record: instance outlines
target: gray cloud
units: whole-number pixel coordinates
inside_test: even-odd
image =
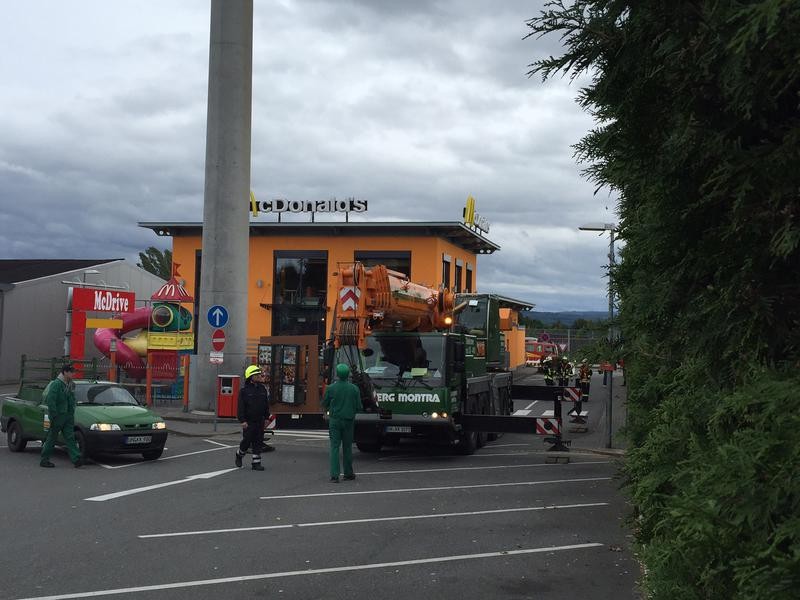
[[[479,287],[537,303],[541,309],[604,309],[607,239],[575,231],[581,222],[613,220],[613,204],[580,177],[571,148],[593,124],[574,102],[579,86],[559,79],[543,84],[525,75],[532,60],[559,51],[558,38],[523,41],[526,20],[537,14],[541,4],[517,0],[494,3],[476,0],[394,2],[310,0],[286,0],[255,5],[253,95],[252,186],[259,198],[320,199],[353,195],[370,200],[370,220],[458,220],[469,193],[492,224],[490,238],[503,247],[496,255],[479,258]],[[136,226],[136,221],[177,221],[202,219],[208,63],[209,4],[193,0],[65,4],[58,2],[19,3],[8,6],[0,31],[17,60],[0,63],[4,92],[0,97],[0,257],[123,257],[135,260],[143,247],[170,243]]]

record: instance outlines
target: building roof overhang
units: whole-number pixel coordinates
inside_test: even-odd
[[[325,237],[354,235],[361,236],[402,236],[411,237],[420,236],[441,238],[465,250],[478,254],[490,254],[500,249],[500,246],[484,237],[477,231],[460,222],[279,222],[250,222],[250,236],[321,236]],[[138,222],[139,227],[151,229],[159,236],[202,236],[202,222]]]

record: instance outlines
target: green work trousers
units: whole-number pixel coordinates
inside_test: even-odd
[[[338,478],[340,474],[339,448],[342,447],[342,465],[345,477],[353,475],[352,454],[352,447],[354,436],[354,419],[342,419],[330,417],[329,422],[330,456],[330,476],[333,478]]]
[[[41,456],[41,462],[48,461],[51,455],[59,433],[63,436],[69,454],[70,460],[74,463],[78,462],[80,455],[80,451],[77,445],[74,435],[74,417],[71,415],[64,415],[52,419],[49,431],[42,447]]]

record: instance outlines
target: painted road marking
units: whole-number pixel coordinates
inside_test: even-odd
[[[527,411],[528,410],[531,409],[534,405],[538,403],[538,401],[534,401],[529,404],[529,405],[525,407]]]
[[[485,446],[480,452],[469,456],[470,459],[475,458],[500,457],[517,456],[544,455],[550,455],[553,454],[545,450],[537,451],[525,451],[505,453],[492,453],[487,451],[491,450],[494,446]],[[408,460],[424,460],[431,461],[430,455],[408,455],[390,456],[377,459],[380,461]],[[452,456],[450,457],[435,457],[438,459],[447,459],[453,462],[463,460],[463,457]]]
[[[486,470],[491,469],[500,469],[529,468],[563,466],[555,463],[530,463],[532,464],[510,465],[501,465],[465,467],[454,467],[442,468],[420,469],[398,470],[371,472],[365,472],[359,471],[357,476],[368,475],[385,475],[450,471]],[[587,465],[608,464],[612,461],[582,461],[578,462],[570,463],[571,466],[578,465]]]
[[[330,568],[312,569],[258,574],[170,583],[164,584],[112,589],[26,598],[21,600],[66,600],[76,598],[94,597],[175,589],[230,583],[237,583],[287,577],[346,572],[461,561],[563,551],[603,547],[602,543],[585,543],[572,545],[506,550],[482,553],[446,556],[391,562],[354,565]]]
[[[529,409],[520,409],[515,411],[512,415],[513,416],[529,416],[532,411]]]
[[[355,495],[402,493],[452,490],[520,486],[530,486],[563,483],[576,483],[602,481],[612,480],[612,477],[597,477],[593,478],[583,478],[505,483],[450,486],[424,487],[418,488],[402,488],[383,490],[320,493],[291,495],[264,496],[259,498],[263,500],[286,499]]]
[[[522,507],[476,511],[445,513],[438,513],[357,519],[264,526],[191,531],[168,533],[139,535],[138,538],[143,539],[190,536],[227,533],[235,533],[279,529],[328,526],[410,520],[469,516],[553,510],[577,508],[592,508],[610,505],[605,502],[592,503]]]
[[[181,484],[201,479],[209,479],[233,471],[238,471],[237,467],[189,476],[183,479],[122,491],[83,499],[87,501],[101,502],[165,487]]]
[[[120,465],[108,465],[97,462],[97,464],[107,469],[118,469],[144,465],[153,462],[169,460],[190,456],[223,450],[225,449],[238,448],[238,443],[233,445],[225,445],[219,447],[197,451],[170,456],[161,457],[155,461],[146,461],[131,463]]]
[[[203,439],[203,441],[220,446],[227,448],[231,447],[230,445],[224,444],[223,443],[208,439]]]
[[[328,431],[321,431],[317,432],[313,431],[286,431],[276,430],[274,434],[282,436],[299,437],[306,437],[321,438],[328,439]]]
[[[554,412],[551,410],[546,410],[542,415],[542,417],[548,417],[552,418],[554,416]],[[580,417],[584,417],[588,416],[588,411],[581,411]],[[573,411],[572,413],[568,413],[570,416],[575,414]]]

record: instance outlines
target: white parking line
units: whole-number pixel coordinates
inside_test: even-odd
[[[523,447],[527,447],[531,445],[529,444],[517,443],[519,444],[491,444],[490,449],[493,449],[503,447],[518,447],[522,446]]]
[[[419,473],[449,471],[456,471],[479,470],[484,471],[490,469],[502,469],[546,467],[565,467],[561,464],[551,463],[528,463],[530,464],[512,465],[497,465],[466,467],[453,467],[443,468],[421,469],[398,470],[371,472],[363,472],[359,471],[358,476],[367,475],[385,475],[398,474]],[[582,461],[573,463],[569,466],[584,465],[610,464],[612,461]]]
[[[526,407],[526,411],[527,410],[531,409],[534,405],[538,403],[538,401],[533,401]]]
[[[612,477],[597,477],[593,478],[583,478],[537,481],[469,485],[408,488],[403,488],[382,490],[339,492],[333,492],[309,494],[265,496],[259,498],[262,500],[286,499],[355,495],[402,493],[452,490],[518,486],[529,486],[562,483],[577,483],[612,480]]]
[[[326,431],[275,431],[275,435],[281,437],[281,436],[314,438],[327,439],[328,437],[328,432]]]
[[[170,456],[163,456],[155,461],[147,461],[123,464],[124,465],[108,465],[101,463],[95,461],[98,465],[107,469],[118,469],[144,465],[153,462],[169,460],[211,452],[234,448],[238,447],[238,443],[234,445],[223,445],[219,447]]]
[[[547,450],[535,451],[531,451],[504,453],[497,453],[485,452],[492,449],[495,446],[487,446],[479,453],[470,455],[469,458],[503,457],[508,456],[524,456],[546,454]],[[377,459],[380,461],[407,460],[430,460],[431,456],[417,454],[413,455],[409,454],[407,455],[389,456]],[[436,458],[448,458],[454,461],[463,459],[465,457],[453,456]]]
[[[232,446],[225,444],[223,444],[223,443],[208,439],[203,439],[203,441],[220,446],[228,448]]]
[[[584,549],[603,547],[602,543],[585,543],[570,545],[508,550],[471,554],[446,556],[390,562],[353,565],[338,567],[267,573],[180,582],[164,584],[112,589],[27,598],[21,600],[66,600],[76,598],[94,597],[175,589],[230,583],[236,583],[296,576],[307,576],[311,575],[379,569],[481,559]]]
[[[522,507],[476,511],[445,513],[438,513],[357,519],[304,523],[249,527],[192,531],[141,535],[136,537],[143,539],[190,536],[229,533],[234,533],[280,529],[355,524],[424,519],[456,517],[539,511],[579,508],[590,508],[610,505],[604,502],[592,503]]]
[[[161,488],[185,483],[201,479],[208,479],[239,469],[233,468],[194,475],[178,480],[117,492],[88,498],[85,498],[86,501],[100,502],[115,499],[126,496]]]

